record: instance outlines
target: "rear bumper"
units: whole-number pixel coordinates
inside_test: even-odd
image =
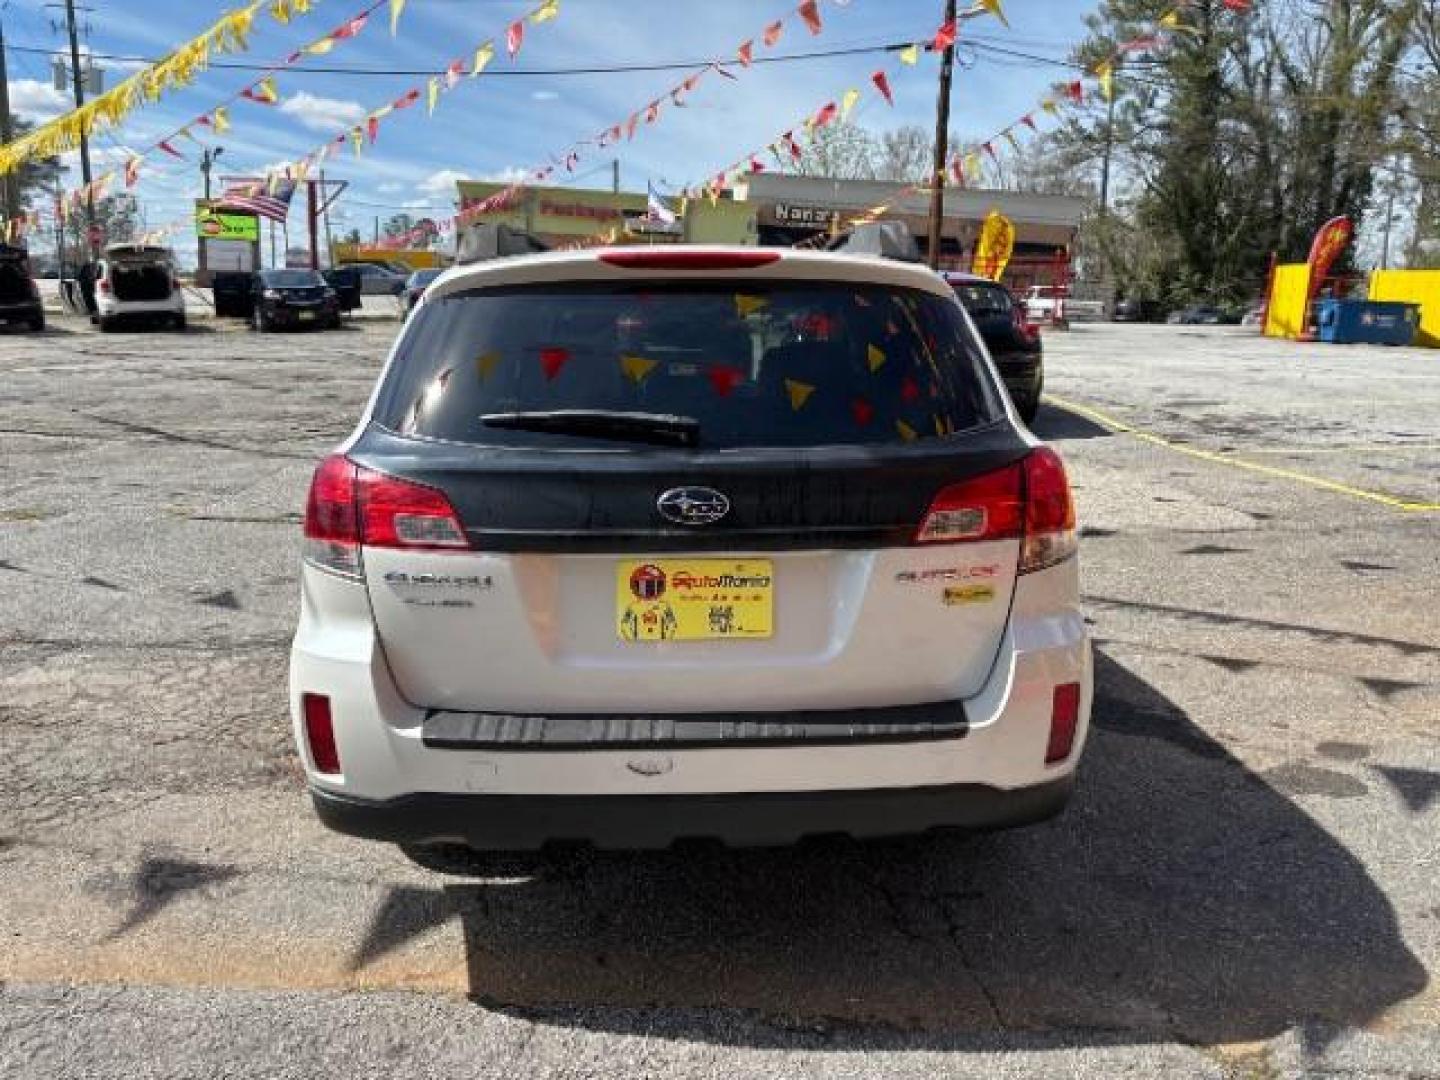
[[[12,322],[19,321],[28,321],[43,318],[43,307],[41,301],[27,301],[0,303],[0,321]]]
[[[1045,783],[1009,791],[975,783],[902,789],[607,796],[419,793],[376,802],[310,788],[317,815],[330,829],[357,837],[407,844],[461,843],[480,850],[537,850],[548,842],[575,842],[616,849],[662,848],[682,839],[718,840],[733,846],[789,845],[810,836],[842,834],[860,838],[912,835],[938,829],[994,829],[1035,823],[1057,815],[1069,800],[1075,782],[1073,773]]]

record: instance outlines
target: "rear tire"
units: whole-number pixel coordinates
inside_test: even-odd
[[[257,309],[255,316],[255,327],[258,333],[269,333],[273,328],[273,323],[265,313],[263,309]]]
[[[104,316],[100,316],[97,320],[97,324],[101,333],[113,333],[117,328],[117,321],[114,317]]]
[[[187,328],[187,320],[184,313],[180,313],[172,316],[172,327],[175,331],[183,333]]]
[[[30,331],[39,332],[44,331],[46,327],[46,323],[44,315],[30,319],[27,324]]]

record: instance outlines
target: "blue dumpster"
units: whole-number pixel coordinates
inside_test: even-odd
[[[1418,304],[1393,302],[1323,300],[1317,305],[1318,337],[1321,342],[1407,345],[1411,343],[1419,324],[1420,308]]]

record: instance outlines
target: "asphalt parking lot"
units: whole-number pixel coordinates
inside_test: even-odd
[[[863,845],[833,841],[782,851],[563,856],[480,879],[434,875],[389,849],[327,834],[311,816],[290,742],[285,703],[286,651],[295,613],[301,504],[312,463],[350,429],[396,327],[373,319],[334,333],[264,336],[200,321],[187,333],[100,334],[62,318],[45,335],[0,334],[0,1075],[9,1076],[1080,1076],[1440,1075],[1440,566],[1440,352],[1270,343],[1237,328],[1083,326],[1047,337],[1052,399],[1035,425],[1067,458],[1081,511],[1084,588],[1099,653],[1095,725],[1077,799],[1062,819],[1024,832]]]

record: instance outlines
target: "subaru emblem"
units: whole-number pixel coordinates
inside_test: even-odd
[[[728,514],[731,506],[730,501],[723,493],[709,487],[684,487],[667,490],[658,497],[656,505],[661,515],[670,521],[681,525],[694,526],[711,524],[720,520]]]

